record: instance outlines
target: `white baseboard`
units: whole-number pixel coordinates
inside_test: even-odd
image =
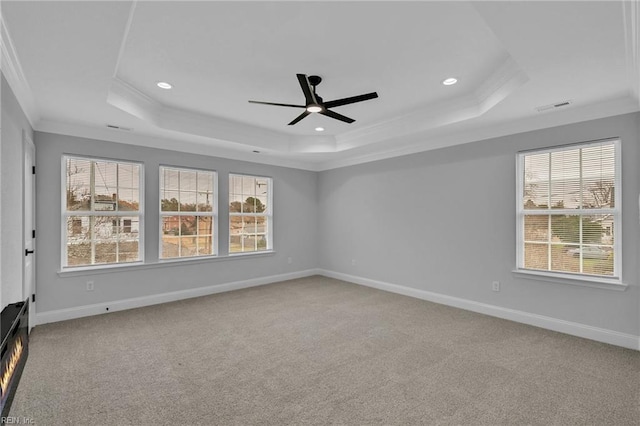
[[[316,269],[295,272],[256,278],[210,286],[152,295],[115,301],[57,310],[37,313],[35,323],[38,325],[95,315],[175,301],[257,286],[315,275],[321,273]]]
[[[640,336],[633,335],[559,319],[497,306],[432,292],[370,279],[322,269],[310,269],[301,271],[215,285],[153,295],[77,307],[37,313],[35,321],[37,325],[141,307],[230,291],[316,275],[320,275],[386,291],[471,311],[568,334],[636,350],[640,350]]]
[[[484,314],[517,322],[535,326],[567,334],[640,351],[640,336],[619,332],[555,318],[497,306],[451,296],[389,283],[327,270],[321,269],[317,272],[324,276],[386,291],[433,302]]]

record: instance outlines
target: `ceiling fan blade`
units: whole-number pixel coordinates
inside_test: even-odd
[[[318,104],[309,82],[307,76],[303,74],[297,74],[297,77],[305,97],[307,105],[310,104]]]
[[[339,120],[347,123],[351,123],[355,121],[355,120],[345,116],[329,110],[324,109],[326,110],[319,112],[320,114]]]
[[[293,125],[295,124],[311,113],[309,112],[305,110],[305,111],[288,124],[289,125]]]
[[[268,105],[281,106],[288,107],[305,108],[305,106],[303,105],[295,105],[291,104],[275,103],[270,102],[254,101],[250,100],[247,102],[251,103]]]
[[[377,98],[379,96],[375,91],[370,93],[356,96],[325,102],[324,105],[327,108],[331,108],[335,107],[354,103],[368,100]]]

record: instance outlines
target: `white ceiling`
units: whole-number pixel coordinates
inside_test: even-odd
[[[637,1],[505,2],[243,2],[123,2],[2,2],[2,68],[35,129],[122,142],[318,170],[474,141],[480,139],[634,111],[638,111],[640,5]],[[300,104],[305,102],[295,73],[318,74],[324,79],[316,90],[326,101],[376,91],[380,98],[334,109],[356,120],[351,125],[313,113],[293,127],[286,124],[300,113],[299,109],[251,104],[247,100]],[[572,104],[566,107],[540,112],[535,108],[567,100]],[[157,81],[170,81],[175,87],[168,92],[155,87]],[[454,86],[441,85],[442,80],[453,75],[460,81]],[[130,128],[130,131],[109,129],[107,124]],[[318,125],[327,129],[321,134],[314,130]]]

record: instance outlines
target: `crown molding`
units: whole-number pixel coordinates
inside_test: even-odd
[[[163,129],[191,135],[202,136],[215,140],[229,142],[241,145],[247,148],[252,148],[282,152],[291,152],[292,139],[290,135],[222,118],[171,107],[157,101],[116,75],[112,80],[107,96],[107,103],[137,118]]]
[[[635,99],[628,95],[612,99],[606,102],[568,109],[551,113],[545,113],[515,121],[488,126],[459,123],[461,128],[452,133],[448,128],[446,133],[423,132],[397,138],[394,142],[393,148],[358,154],[346,152],[329,154],[342,157],[323,160],[311,155],[307,161],[300,159],[296,153],[293,158],[288,154],[263,152],[259,154],[239,151],[234,144],[219,145],[208,138],[201,137],[197,140],[174,139],[82,125],[41,120],[35,131],[80,137],[175,151],[178,145],[180,152],[184,152],[242,161],[318,172],[382,160],[468,143],[581,122],[630,113],[638,112],[639,108]]]
[[[118,77],[112,79],[111,85],[107,93],[107,103],[137,118],[158,126],[163,107],[163,105],[153,99]]]
[[[161,128],[186,134],[202,136],[209,138],[282,153],[328,153],[341,152],[368,145],[395,139],[435,128],[473,119],[485,113],[527,82],[529,78],[511,57],[507,57],[483,83],[472,93],[441,103],[433,104],[401,116],[337,136],[295,136],[230,120],[172,107],[162,104],[148,96],[116,75],[113,79],[107,98],[108,103],[138,118]]]
[[[631,85],[631,92],[637,103],[640,105],[640,0],[628,0],[622,2],[622,13],[625,44],[625,52],[628,72]]]
[[[458,145],[549,128],[630,113],[635,113],[640,110],[636,100],[630,96],[624,95],[604,102],[547,113],[508,122],[489,125],[468,125],[464,123],[458,123],[461,127],[456,131],[448,129],[439,133],[432,131],[417,133],[401,138],[394,142],[394,147],[390,149],[379,149],[374,152],[370,152],[322,162],[318,165],[320,171],[352,166],[407,155]]]
[[[491,75],[487,80],[486,80],[476,89],[475,94],[477,98],[481,116],[505,99],[519,88],[529,81],[529,77],[510,55]]]
[[[34,131],[45,133],[50,133],[104,141],[182,152],[228,159],[291,168],[312,171],[321,171],[318,162],[300,160],[296,158],[289,158],[285,156],[262,151],[258,154],[252,152],[240,151],[228,143],[212,143],[212,139],[203,137],[197,138],[191,136],[190,140],[176,139],[138,133],[130,133],[125,131],[79,124],[44,120],[40,120]]]
[[[34,95],[27,80],[21,65],[9,31],[3,18],[0,15],[0,49],[1,53],[0,68],[8,83],[14,93],[32,128],[40,119],[40,117]]]
[[[496,67],[486,80],[471,93],[448,101],[429,105],[401,116],[367,127],[345,133],[337,136],[338,151],[343,151],[401,137],[410,137],[414,134],[424,132],[436,128],[466,121],[481,116],[507,97],[529,80],[526,74],[511,57],[507,56],[505,60]]]

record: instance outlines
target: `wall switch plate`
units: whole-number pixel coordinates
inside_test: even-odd
[[[94,291],[94,281],[87,281],[86,284],[86,291]]]
[[[492,284],[492,290],[495,292],[499,292],[500,290],[500,282],[498,281],[493,281]]]
[[[292,264],[292,257],[288,257],[287,259],[287,263],[290,264]]]
[[[355,266],[356,264],[356,260],[354,259],[353,258],[351,262],[352,266]]]

